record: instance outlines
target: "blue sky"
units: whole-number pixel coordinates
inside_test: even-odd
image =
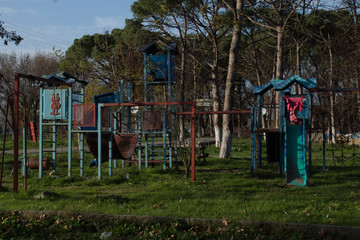
[[[52,51],[53,47],[64,51],[73,44],[74,39],[78,39],[87,34],[91,35],[95,33],[103,33],[107,30],[111,31],[114,28],[124,28],[126,18],[132,18],[131,5],[136,0],[0,0],[0,20],[4,22],[4,27],[8,30],[14,30],[25,39],[17,47],[12,43],[5,47],[0,41],[0,52],[9,53],[13,51],[17,53],[32,53],[36,51]]]

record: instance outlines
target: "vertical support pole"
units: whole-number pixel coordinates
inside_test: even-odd
[[[97,160],[98,164],[98,180],[101,180],[102,178],[102,142],[102,129],[101,116],[102,108],[104,104],[102,103],[98,103],[98,118],[97,116],[98,122],[97,128],[98,140],[98,156]]]
[[[123,103],[124,103],[125,98],[124,94],[125,96],[124,87],[124,82],[125,81],[121,80],[121,97],[120,102]],[[124,117],[125,109],[124,111],[124,106],[121,106],[121,133],[123,133]]]
[[[124,94],[125,96],[124,86],[124,82],[125,81],[121,80],[121,94],[120,103],[124,103],[125,98]],[[121,126],[120,132],[123,133],[124,117],[124,112],[125,114],[124,107],[125,106],[121,106],[121,122],[120,126]],[[122,161],[122,167],[126,166],[125,165],[125,161],[123,159]]]
[[[56,172],[56,146],[57,148],[56,143],[56,121],[53,121],[52,132],[52,164],[53,170],[51,171]]]
[[[326,148],[325,150],[326,144],[325,145],[326,139],[326,135],[325,124],[323,127],[323,165],[322,170],[324,174],[326,170],[326,164],[325,160],[326,156]]]
[[[40,103],[39,122],[39,178],[42,178],[43,174],[43,168],[42,164],[43,160],[43,123],[44,105],[44,90],[42,86],[40,88]]]
[[[131,113],[131,107],[128,107],[128,129],[129,133],[132,133],[133,131],[131,128],[131,120],[132,122]],[[128,103],[132,102],[131,101],[131,84],[129,81],[128,86]]]
[[[25,176],[26,162],[26,157],[25,155],[26,151],[25,147],[26,141],[26,133],[25,131],[26,127],[26,123],[24,123],[23,132],[23,155],[22,159],[21,174],[23,176]]]
[[[259,130],[256,134],[256,154],[258,158],[258,167],[260,168],[262,164],[262,132],[259,132]],[[262,128],[261,120],[262,116],[262,96],[263,95],[259,94],[257,96],[257,103],[256,120],[256,130],[258,130],[261,128]]]
[[[68,92],[69,90],[68,107],[68,177],[71,177],[72,175],[72,115],[73,103],[72,105],[73,97],[73,91],[72,87],[69,87]]]
[[[167,160],[166,151],[166,111],[164,108],[162,115],[163,113],[163,169],[166,170],[166,158]]]
[[[171,79],[172,81],[171,76],[171,58],[170,51],[171,50],[167,49],[167,71],[168,85],[167,83],[168,91],[168,97],[166,101],[169,102],[170,102],[172,98],[171,97]],[[168,107],[168,108],[170,112],[171,107],[170,104]]]
[[[138,126],[139,131],[138,146],[138,167],[140,171],[142,167],[142,165],[141,167],[142,159],[142,151],[141,134],[141,111],[138,111],[138,122],[139,128]]]
[[[285,115],[284,111],[285,111],[284,105],[284,101],[282,98],[284,94],[283,91],[280,91],[279,98],[279,141],[280,151],[279,153],[280,157],[279,161],[280,171],[280,175],[283,175],[286,170],[286,122]]]
[[[114,135],[116,133],[117,129],[117,120],[115,117],[113,120],[113,129]],[[116,168],[117,166],[117,159],[115,159],[113,160],[114,164],[113,167]],[[117,115],[117,112],[116,113]]]
[[[191,163],[192,169],[191,174],[191,181],[194,182],[195,182],[195,149],[196,133],[195,131],[196,117],[195,113],[196,109],[196,104],[194,100],[192,103],[192,107],[191,124],[191,139],[192,137],[191,144]]]
[[[144,51],[144,102],[147,102],[147,86],[148,88],[147,83],[147,63],[148,65],[147,60],[147,55]]]
[[[84,175],[84,133],[80,133],[80,177],[83,177]],[[83,83],[81,86],[81,103],[84,103],[85,87],[85,86]]]
[[[313,97],[310,91],[308,94],[308,110],[309,118],[308,122],[309,140],[309,173],[309,177],[311,177],[312,173],[312,142],[311,138],[312,134],[311,126],[312,120],[312,109]],[[303,121],[305,121],[304,119]]]
[[[255,114],[255,110],[253,106],[251,109],[251,172],[255,172],[254,171],[256,168],[256,150],[255,130],[254,122]]]
[[[110,113],[109,120],[109,144],[109,150],[108,148],[109,154],[109,176],[112,176],[112,172],[113,152],[113,122],[112,113],[112,109],[110,106],[109,115]]]
[[[177,145],[178,147],[177,138],[177,116],[175,113],[173,116],[174,120],[173,124],[174,132],[173,139],[174,137],[174,153],[175,163],[175,167],[178,168],[178,158]],[[174,93],[174,100],[172,101],[176,102],[176,90]],[[178,112],[177,111],[176,105],[174,105],[174,113]]]
[[[19,134],[19,95],[20,81],[18,73],[15,73],[14,90],[14,160],[13,164],[14,169],[13,182],[13,192],[17,193],[18,191],[18,144],[19,138],[18,140]]]

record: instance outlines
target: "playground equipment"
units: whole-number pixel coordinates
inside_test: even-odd
[[[251,141],[251,167],[252,171],[261,166],[262,156],[262,139],[265,133],[267,142],[267,154],[269,163],[274,161],[280,163],[280,173],[285,172],[287,183],[291,185],[306,186],[308,175],[311,175],[311,129],[312,107],[313,101],[311,93],[311,89],[316,88],[316,79],[303,79],[295,75],[285,80],[275,80],[263,86],[258,87],[254,87],[254,93],[257,98],[257,103],[256,107],[252,108]],[[266,128],[262,123],[262,115],[273,107],[263,104],[263,95],[271,89],[279,92],[279,106],[275,107],[279,109],[279,128]],[[290,90],[291,86],[296,83],[306,90],[306,94],[297,95],[291,94]],[[306,139],[307,133],[310,137],[307,143]],[[305,164],[308,160],[308,168]]]
[[[84,90],[87,82],[78,79],[66,72],[59,72],[59,73],[44,77],[49,80],[53,80],[58,82],[58,84],[40,84],[40,103],[39,126],[39,178],[43,177],[43,167],[44,153],[48,153],[51,154],[51,159],[52,171],[56,172],[57,127],[58,128],[62,127],[67,129],[68,145],[68,177],[72,176],[72,137],[75,132],[72,128],[73,122],[73,111],[72,111],[74,104],[84,103]],[[44,133],[52,134],[52,149],[48,151],[44,149]],[[81,169],[83,169],[84,151],[84,136],[82,132],[80,132],[80,143],[81,147],[80,160]],[[80,85],[80,91],[75,91],[76,85]]]
[[[84,104],[84,89],[87,83],[74,77],[68,73],[63,72],[42,78],[16,73],[14,85],[15,92],[14,129],[14,192],[17,192],[18,181],[18,140],[19,90],[20,78],[24,78],[41,83],[40,88],[39,158],[33,158],[31,164],[34,168],[38,167],[40,179],[43,175],[43,170],[51,165],[52,171],[56,173],[56,153],[57,131],[60,127],[67,132],[68,144],[68,176],[72,177],[72,138],[74,133],[80,134],[80,176],[84,176],[84,138],[86,138],[90,150],[98,162],[98,179],[102,179],[102,161],[109,160],[109,175],[112,176],[112,168],[116,166],[116,158],[122,159],[123,166],[125,161],[134,162],[130,158],[137,145],[139,170],[144,162],[147,168],[149,163],[163,163],[163,168],[172,167],[173,159],[177,162],[177,154],[176,129],[177,115],[191,115],[191,151],[192,181],[195,182],[195,125],[196,115],[203,114],[228,114],[251,113],[247,111],[196,112],[196,102],[177,102],[174,87],[176,83],[175,76],[175,62],[176,44],[166,45],[159,40],[140,49],[144,54],[144,101],[132,103],[131,88],[130,82],[125,92],[125,83],[121,80],[120,92],[108,93],[94,96],[94,104]],[[44,156],[47,152],[44,148],[44,132],[52,135],[52,148],[48,153],[52,156]],[[176,112],[176,105],[186,105],[191,106],[191,112]],[[162,137],[162,144],[155,143],[155,137]]]

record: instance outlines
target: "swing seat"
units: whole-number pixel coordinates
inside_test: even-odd
[[[132,155],[136,147],[138,140],[138,135],[134,134],[113,134],[113,142],[112,159],[129,159]],[[90,151],[95,158],[98,159],[98,136],[95,132],[95,134],[85,134],[85,138]],[[110,133],[103,133],[101,142],[102,146],[102,162],[109,160],[109,139]]]

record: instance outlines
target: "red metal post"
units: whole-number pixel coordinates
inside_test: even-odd
[[[192,137],[191,144],[191,162],[192,170],[191,175],[192,173],[191,180],[193,183],[195,180],[195,148],[196,134],[195,130],[196,118],[195,110],[196,112],[196,103],[197,102],[193,101],[192,106],[191,124],[191,139]]]
[[[14,88],[14,159],[13,166],[14,170],[13,175],[13,192],[17,193],[18,191],[18,152],[19,122],[19,92],[20,84],[19,77],[18,73],[15,73]]]

